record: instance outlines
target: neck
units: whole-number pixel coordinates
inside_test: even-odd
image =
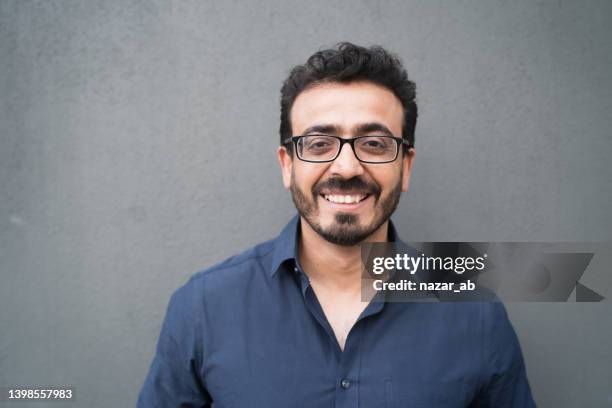
[[[359,244],[354,246],[344,246],[331,243],[323,238],[301,217],[301,232],[299,249],[300,263],[310,280],[322,285],[342,291],[360,290],[362,273],[361,250]],[[387,221],[362,242],[386,242],[388,237],[388,221]]]

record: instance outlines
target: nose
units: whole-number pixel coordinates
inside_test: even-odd
[[[361,175],[365,172],[361,162],[356,157],[350,145],[346,142],[343,146],[337,158],[332,163],[330,170],[332,173],[340,176],[345,179],[349,179],[353,177]]]

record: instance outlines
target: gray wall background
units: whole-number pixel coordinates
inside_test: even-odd
[[[611,88],[612,1],[384,1],[234,2],[14,1],[0,0],[0,385],[75,385],[79,407],[133,406],[150,362],[170,294],[193,273],[276,234],[295,212],[288,193],[282,188],[276,158],[279,86],[291,67],[321,47],[346,39],[363,45],[382,44],[400,55],[418,87],[417,155],[410,193],[405,194],[394,218],[405,240],[576,241],[612,240]],[[612,407],[612,309],[609,304],[508,304],[509,313],[521,340],[535,397],[541,407]],[[589,277],[588,269],[582,282],[610,296],[610,276]]]

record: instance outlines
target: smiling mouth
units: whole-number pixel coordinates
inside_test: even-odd
[[[344,194],[345,195],[339,194],[321,194],[321,198],[322,197],[329,202],[337,204],[355,204],[360,202],[368,198],[371,194],[352,194],[348,195]]]

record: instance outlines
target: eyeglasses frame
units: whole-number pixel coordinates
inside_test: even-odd
[[[286,145],[292,142],[294,146],[297,157],[304,162],[317,163],[327,163],[332,162],[338,158],[343,148],[344,144],[348,143],[350,145],[354,155],[357,160],[363,163],[372,164],[384,164],[394,162],[398,157],[400,149],[400,145],[406,145],[410,150],[413,146],[410,142],[403,138],[387,135],[377,135],[380,137],[386,137],[395,140],[397,144],[396,153],[395,157],[391,160],[379,162],[366,161],[359,158],[355,150],[354,144],[356,140],[371,137],[376,137],[373,135],[368,135],[351,138],[343,138],[334,135],[320,134],[309,134],[307,135],[292,136],[283,140],[282,145]],[[337,153],[333,159],[320,161],[308,160],[302,158],[298,153],[297,143],[301,139],[310,136],[324,136],[334,138],[340,140],[340,146]]]

